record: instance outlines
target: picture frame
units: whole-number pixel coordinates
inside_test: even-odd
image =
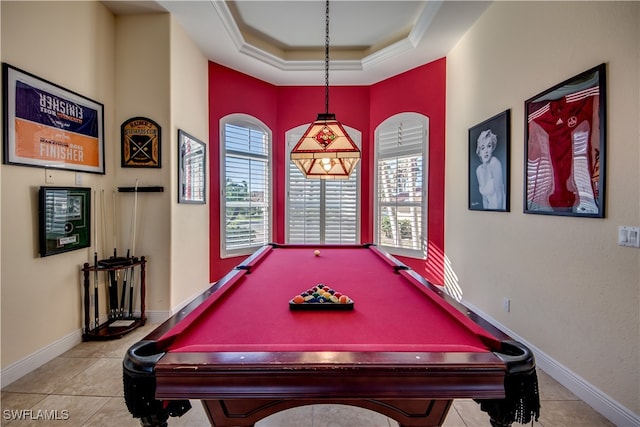
[[[469,179],[468,196],[468,209],[478,211],[489,211],[508,212],[510,208],[510,155],[511,113],[508,109],[470,128],[468,132]]]
[[[606,120],[606,67],[603,63],[562,82],[536,95],[525,101],[524,213],[581,217],[603,218],[605,214]]]
[[[91,189],[74,187],[52,187],[44,186],[39,188],[39,248],[40,256],[44,257],[91,246]]]
[[[3,62],[3,163],[7,164],[101,174],[105,174],[104,143],[104,106],[100,103]]]
[[[178,203],[202,204],[206,204],[206,146],[203,142],[184,131],[179,129],[178,134]]]
[[[161,128],[154,120],[144,117],[132,117],[121,124],[121,167],[140,168],[161,168]]]

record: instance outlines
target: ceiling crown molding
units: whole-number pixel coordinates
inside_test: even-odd
[[[362,59],[362,68],[367,69],[379,64],[394,57],[416,48],[423,38],[427,30],[435,18],[439,11],[443,1],[428,1],[420,14],[407,38],[401,40],[387,47],[381,49],[373,53]]]
[[[439,11],[443,1],[428,1],[417,19],[407,37],[392,44],[377,50],[361,59],[343,60],[330,60],[332,70],[347,71],[359,71],[367,69],[416,48],[419,44]],[[283,71],[316,71],[324,69],[324,60],[289,60],[256,46],[247,41],[226,2],[218,1],[212,1],[211,3],[238,52],[260,61]]]

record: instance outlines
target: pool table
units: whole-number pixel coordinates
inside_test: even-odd
[[[540,413],[534,357],[528,348],[510,338],[451,298],[391,255],[374,245],[271,245],[259,249],[193,302],[128,350],[123,363],[125,398],[129,411],[145,425],[167,425],[168,416],[180,416],[190,408],[189,400],[201,400],[212,424],[216,426],[251,426],[264,417],[288,408],[317,403],[331,403],[352,405],[376,411],[398,421],[401,426],[438,426],[443,422],[454,398],[474,398],[488,414],[493,426],[507,426],[514,422],[528,423]],[[338,307],[339,303],[305,302],[303,306],[291,307],[293,298],[306,292],[320,283],[348,297],[350,307]]]

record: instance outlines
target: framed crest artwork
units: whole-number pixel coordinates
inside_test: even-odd
[[[135,117],[125,121],[121,126],[121,166],[135,168],[161,168],[161,127],[154,121],[144,117]]]
[[[547,90],[525,101],[525,162],[524,213],[600,218],[604,218],[606,147],[606,64],[601,64],[554,86]]]

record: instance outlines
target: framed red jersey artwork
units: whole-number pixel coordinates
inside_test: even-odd
[[[600,64],[525,101],[525,164],[524,213],[604,218],[606,132],[606,64]]]

